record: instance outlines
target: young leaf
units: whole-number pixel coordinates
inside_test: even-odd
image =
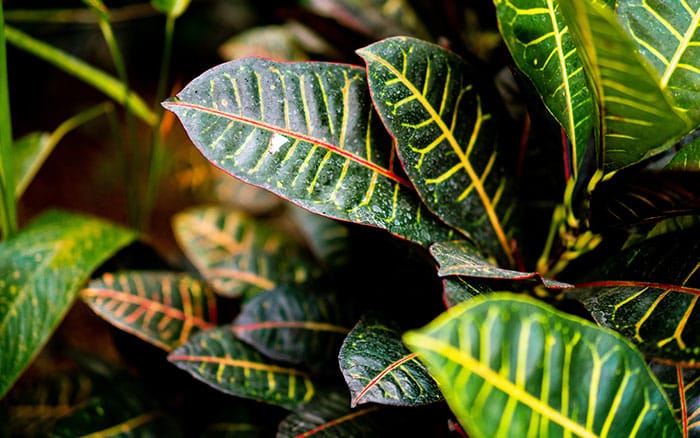
[[[430,253],[439,265],[438,275],[443,277],[448,276],[459,276],[518,281],[538,281],[548,288],[559,289],[574,287],[572,285],[543,277],[536,272],[523,272],[500,268],[489,262],[474,246],[467,242],[453,241],[455,242],[440,242],[430,246]]]
[[[176,113],[193,143],[213,164],[243,181],[265,188],[317,214],[383,228],[398,236],[425,245],[452,235],[454,231],[426,211],[393,155],[392,144],[372,108],[363,69],[346,65],[319,63],[279,63],[263,59],[247,58],[222,64],[204,73],[187,85],[176,97],[164,102],[165,108]]]
[[[486,293],[493,291],[490,287],[471,278],[467,278],[458,276],[448,277],[443,278],[443,301],[446,307],[452,307],[474,297]]]
[[[248,398],[292,409],[311,400],[316,392],[313,383],[307,374],[296,369],[279,365],[263,357],[258,351],[236,338],[230,325],[196,333],[186,343],[169,354],[168,360],[198,379],[220,391],[237,396]]]
[[[280,287],[271,291],[260,293],[246,302],[231,328],[236,336],[254,347],[263,354],[275,360],[296,363],[304,363],[317,370],[326,366],[331,359],[337,358],[338,352],[345,336],[350,331],[346,325],[352,314],[347,307],[342,305],[337,297],[329,293],[312,293],[288,287]]]
[[[696,123],[700,122],[700,109],[697,104],[700,97],[700,60],[697,54],[697,47],[700,42],[700,34],[697,30],[700,19],[700,4],[680,0],[666,1],[661,3],[638,0],[618,0],[615,11],[618,20],[636,44],[639,51],[658,73],[660,88],[673,96],[676,107],[680,112],[687,112],[687,116]]]
[[[690,131],[691,126],[686,116],[676,110],[672,97],[661,86],[660,79],[654,70],[639,53],[635,44],[619,23],[610,8],[602,4],[585,0],[560,1],[561,11],[567,22],[568,28],[577,44],[581,58],[598,106],[601,141],[599,153],[599,167],[607,173],[629,166],[666,150]]]
[[[241,212],[228,210],[217,207],[195,207],[175,215],[173,219],[173,227],[176,239],[187,256],[201,274],[214,288],[217,293],[229,297],[249,297],[264,290],[271,290],[281,284],[304,284],[320,276],[320,270],[311,258],[298,243],[282,232],[253,219]]]
[[[113,325],[142,339],[164,350],[169,351],[184,343],[193,332],[213,328],[217,320],[216,299],[213,292],[205,285],[186,274],[167,272],[146,272],[131,271],[114,274],[109,273],[96,280],[91,281],[87,287],[81,291],[81,297],[95,312]]]
[[[653,362],[649,365],[665,390],[672,404],[677,419],[681,425],[684,437],[695,437],[700,436],[700,369],[696,368],[685,368],[679,365],[670,365]]]
[[[482,100],[474,82],[475,75],[468,64],[453,53],[436,45],[407,37],[394,37],[376,43],[357,51],[366,62],[372,99],[383,121],[396,140],[398,153],[406,171],[427,206],[447,223],[469,235],[492,256],[509,265],[514,265],[512,246],[517,203],[513,197],[511,182],[504,171],[501,153],[497,147],[497,128],[487,103]]]
[[[0,338],[0,399],[4,395],[46,342],[69,308],[78,290],[94,269],[136,238],[136,233],[96,218],[60,211],[48,211],[16,235],[0,244]]]
[[[425,404],[442,400],[442,395],[437,385],[424,366],[410,350],[402,343],[400,331],[394,323],[385,323],[375,315],[366,315],[357,324],[344,341],[339,354],[340,369],[350,390],[352,400],[350,404],[353,408],[359,404],[374,403],[387,405],[410,406]]]
[[[700,309],[697,305],[700,295],[700,229],[696,227],[649,239],[630,246],[601,263],[601,268],[589,274],[588,281],[567,292],[568,297],[581,301],[599,324],[617,330],[635,344],[644,353],[652,358],[685,363],[697,363],[700,359]]]
[[[616,333],[598,327],[586,321],[558,311],[534,299],[506,293],[495,293],[475,298],[448,310],[422,329],[406,333],[404,339],[408,346],[419,355],[439,384],[451,409],[470,436],[628,436],[640,431],[650,436],[680,436],[680,431],[664,393],[637,351]]]
[[[559,2],[551,0],[495,0],[499,29],[516,65],[532,82],[550,112],[566,132],[571,144],[571,171],[575,179],[582,164],[592,131],[594,110],[592,97],[587,85],[581,62],[564,20],[559,10]]]

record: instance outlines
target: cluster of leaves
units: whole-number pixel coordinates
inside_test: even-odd
[[[188,262],[177,269],[113,271],[95,278],[79,293],[83,301],[114,326],[165,352],[168,364],[159,357],[160,368],[180,368],[234,401],[253,400],[274,408],[263,424],[233,413],[207,423],[205,434],[245,433],[284,436],[377,436],[422,431],[422,435],[517,436],[535,435],[696,436],[700,433],[698,310],[700,143],[694,134],[700,123],[700,113],[694,104],[700,84],[697,28],[700,9],[679,1],[656,6],[634,0],[606,4],[587,1],[496,1],[492,4],[509,66],[496,78],[484,74],[479,58],[466,51],[478,39],[471,33],[439,46],[406,2],[403,15],[389,15],[389,2],[307,2],[319,12],[346,18],[355,32],[377,36],[382,31],[420,37],[386,35],[356,51],[364,65],[240,58],[208,70],[163,105],[177,115],[193,143],[213,165],[241,180],[292,202],[282,204],[283,214],[254,215],[220,206],[194,207],[173,217],[173,230]],[[59,216],[38,222],[1,247],[11,255],[26,247],[39,248],[6,269],[3,288],[20,292],[0,325],[2,343],[21,331],[36,333],[19,311],[33,290],[46,281],[43,267],[85,266],[64,289],[69,302],[84,277],[112,252],[136,237],[127,230],[104,225],[106,248],[56,244],[50,231],[59,224],[79,233],[87,232],[77,219]],[[136,433],[177,433],[178,420],[128,383],[108,399],[93,364],[90,391],[73,375],[56,391],[56,380],[39,386],[45,404],[56,408],[54,432],[121,427]],[[36,352],[7,346],[24,357],[12,362],[3,357],[0,393],[6,392]],[[10,417],[20,418],[27,390],[8,396]],[[67,256],[89,258],[93,264],[69,263]],[[293,43],[280,53],[299,55]],[[520,91],[509,97],[502,84]],[[45,338],[62,313],[41,334]]]

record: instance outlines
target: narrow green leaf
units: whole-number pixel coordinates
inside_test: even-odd
[[[130,271],[113,274],[109,273],[96,280],[91,281],[87,287],[81,291],[81,297],[95,312],[113,325],[146,341],[166,351],[170,351],[185,342],[196,331],[213,328],[217,321],[216,299],[214,293],[205,285],[186,274],[167,272],[153,272]]]
[[[666,392],[672,404],[677,419],[681,425],[684,437],[696,437],[700,436],[700,369],[696,368],[686,368],[679,365],[670,365],[652,362],[650,367]]]
[[[540,436],[631,436],[680,437],[680,432],[665,394],[637,351],[616,333],[598,327],[586,321],[558,311],[532,298],[504,293],[495,293],[475,298],[448,310],[422,329],[405,333],[404,339],[408,346],[419,355],[439,384],[450,407],[468,434],[473,437]]]
[[[616,5],[615,12],[618,19],[636,44],[639,51],[647,61],[658,72],[660,88],[666,90],[673,97],[678,111],[687,113],[687,117],[696,123],[700,122],[700,109],[697,104],[700,97],[700,62],[697,51],[700,44],[700,34],[697,27],[700,22],[700,4],[694,1],[688,2],[681,0],[665,1],[619,0]]]
[[[262,59],[246,58],[222,64],[202,74],[183,89],[176,97],[164,102],[165,108],[177,114],[194,144],[213,164],[243,181],[265,188],[313,212],[334,218],[383,228],[398,236],[426,245],[453,235],[454,231],[442,223],[425,209],[408,180],[404,177],[392,148],[392,143],[372,108],[363,69],[346,65],[319,63],[279,63]]]
[[[452,307],[476,296],[486,293],[491,292],[491,288],[483,283],[477,281],[472,278],[468,278],[456,276],[452,277],[447,277],[443,278],[443,300],[446,307]]]
[[[234,322],[232,329],[236,336],[254,347],[263,354],[273,359],[293,363],[304,363],[315,369],[327,367],[330,360],[335,361],[344,338],[349,331],[348,322],[352,317],[354,312],[346,306],[342,304],[338,297],[331,293],[313,293],[289,287],[281,287],[257,295],[246,302]]]
[[[198,379],[222,392],[292,409],[311,400],[315,393],[314,385],[308,374],[293,368],[279,365],[263,357],[258,351],[236,338],[230,325],[196,333],[187,343],[176,349],[168,356],[168,360]]]
[[[509,266],[514,264],[512,245],[517,204],[512,195],[513,186],[504,170],[502,153],[497,146],[497,125],[486,103],[482,100],[474,80],[477,76],[469,65],[455,54],[437,45],[411,38],[395,37],[375,43],[357,52],[366,62],[372,99],[383,121],[396,140],[398,153],[408,175],[428,207],[447,223],[473,238],[487,252]]]
[[[568,28],[577,46],[598,106],[600,136],[599,167],[606,172],[611,172],[638,162],[666,150],[690,131],[691,126],[686,116],[676,111],[673,99],[662,87],[658,75],[638,51],[635,43],[618,22],[610,8],[603,4],[586,0],[572,0],[559,3],[561,11],[568,24]]]
[[[14,237],[0,244],[0,398],[5,394],[43,346],[72,303],[76,293],[90,273],[117,251],[135,239],[136,233],[96,218],[60,211],[50,211],[43,214]]]
[[[582,64],[570,35],[568,27],[559,10],[559,2],[552,0],[495,0],[499,28],[507,47],[520,71],[528,77],[538,91],[549,111],[564,129],[572,145],[571,154],[571,169],[575,179],[582,164],[592,131],[594,110],[592,97],[587,85]]]
[[[210,283],[217,293],[229,297],[249,297],[259,292],[273,289],[282,284],[304,284],[319,277],[320,270],[298,242],[293,240],[286,234],[246,215],[239,211],[215,207],[193,207],[174,216],[173,225],[175,236],[181,248],[203,277]]]
[[[697,365],[700,360],[700,310],[697,305],[700,294],[700,228],[696,227],[655,237],[630,246],[601,263],[600,268],[590,273],[586,282],[567,292],[569,297],[581,301],[597,322],[620,332],[651,358]]]
[[[443,277],[448,276],[458,276],[517,281],[532,281],[539,282],[548,288],[561,289],[572,287],[574,285],[542,277],[538,272],[523,272],[500,268],[490,262],[472,245],[465,241],[454,241],[452,242],[440,242],[430,246],[430,253],[439,265],[438,275]]]
[[[411,406],[426,404],[442,400],[442,395],[437,385],[424,366],[410,350],[403,344],[398,326],[392,322],[384,322],[375,315],[366,315],[355,326],[344,341],[338,357],[343,376],[350,390],[352,400],[350,404],[353,408],[359,404],[374,403],[386,405]]]

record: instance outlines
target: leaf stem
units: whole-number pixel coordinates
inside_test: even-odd
[[[18,230],[14,176],[14,166],[12,150],[12,129],[9,92],[9,85],[7,65],[6,46],[4,17],[2,1],[0,0],[0,194],[1,200],[0,223],[3,239],[12,235]]]

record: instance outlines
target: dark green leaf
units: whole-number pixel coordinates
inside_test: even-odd
[[[354,407],[360,404],[375,403],[387,405],[410,406],[425,404],[442,400],[442,395],[437,385],[424,366],[408,348],[403,344],[398,326],[391,322],[385,323],[374,315],[367,315],[360,320],[344,341],[339,354],[340,369],[350,390],[352,400],[350,406]]]
[[[81,293],[83,300],[99,315],[112,324],[164,350],[169,351],[185,342],[191,334],[197,331],[213,328],[217,320],[216,298],[209,288],[189,275],[170,272],[150,272],[131,271],[114,274],[105,274],[100,279],[92,281]]]
[[[653,358],[686,363],[697,363],[700,359],[700,312],[697,304],[700,294],[700,229],[696,227],[674,233],[668,233],[630,246],[606,260],[601,261],[600,268],[590,273],[586,282],[567,292],[571,298],[581,301],[598,323],[618,331],[638,346],[642,352]]]
[[[669,162],[665,168],[666,169],[674,171],[687,171],[700,172],[700,136],[698,136],[680,149]]]
[[[487,103],[482,100],[474,82],[476,75],[468,64],[453,53],[437,45],[410,38],[397,37],[380,41],[358,51],[367,64],[369,82],[372,98],[384,123],[396,139],[398,154],[408,175],[428,207],[447,223],[470,236],[491,255],[510,265],[514,264],[512,245],[517,204],[512,195],[513,186],[503,168],[503,156],[497,147],[497,127]]]
[[[236,338],[230,325],[194,334],[188,342],[175,350],[168,356],[168,360],[191,374],[198,379],[220,391],[237,396],[253,399],[291,409],[310,401],[315,393],[314,384],[306,373],[293,368],[279,365],[263,357],[258,351]]]
[[[683,429],[683,437],[700,437],[700,369],[696,368],[685,368],[678,365],[670,365],[658,363],[651,363],[650,367],[658,379],[665,390],[673,406],[676,417]]]
[[[592,97],[587,85],[581,62],[564,20],[559,10],[559,2],[542,0],[495,0],[496,9],[500,31],[516,65],[530,79],[549,110],[566,132],[572,145],[571,154],[571,169],[575,178],[583,161],[592,131],[594,110]]]
[[[311,249],[316,256],[324,265],[336,268],[344,266],[348,263],[350,241],[349,240],[349,230],[345,225],[339,222],[310,212],[290,204],[289,210],[296,223],[301,229]]]
[[[305,363],[316,369],[327,366],[329,361],[336,358],[343,340],[349,331],[348,322],[353,313],[334,295],[329,293],[313,293],[288,287],[281,287],[271,291],[260,293],[246,302],[234,323],[232,329],[236,336],[254,347],[263,354],[276,360],[294,363]]]
[[[281,284],[302,284],[312,280],[320,275],[320,270],[298,242],[293,240],[286,234],[246,215],[242,212],[215,207],[196,207],[174,215],[173,226],[175,236],[181,248],[200,273],[214,288],[217,293],[230,297],[251,296],[259,292],[272,289]]]
[[[72,303],[75,295],[92,271],[116,252],[136,238],[136,233],[96,218],[60,211],[50,211],[45,213],[15,236],[0,244],[0,398],[4,395],[46,342]]]
[[[410,183],[403,174],[393,152],[392,143],[372,108],[363,69],[345,65],[321,63],[279,63],[267,60],[247,58],[225,63],[202,74],[183,89],[177,96],[164,103],[165,107],[177,114],[194,144],[213,164],[243,181],[265,188],[313,212],[334,218],[383,228],[398,236],[426,245],[435,241],[448,240],[455,232],[425,210]]]
[[[633,436],[643,431],[644,436],[680,436],[680,431],[664,393],[637,351],[616,333],[598,327],[586,321],[558,311],[534,299],[523,296],[503,293],[494,293],[473,299],[449,309],[424,328],[406,333],[404,339],[408,346],[419,355],[439,384],[451,409],[470,436]]]
[[[376,406],[351,410],[347,395],[336,392],[329,392],[285,417],[280,424],[276,438],[298,438],[303,437],[326,438],[352,438],[386,436],[387,430],[376,417],[380,408]]]
[[[472,245],[465,241],[435,243],[430,248],[430,252],[439,265],[438,276],[459,276],[518,281],[538,281],[548,288],[559,289],[573,287],[573,285],[546,278],[535,272],[523,272],[500,268],[490,262]]]
[[[691,125],[686,115],[677,111],[672,97],[661,86],[660,79],[654,70],[639,53],[636,45],[617,20],[610,8],[602,4],[585,0],[571,0],[560,3],[561,11],[568,24],[568,28],[576,44],[597,103],[600,134],[599,167],[606,172],[611,172],[638,162],[666,150],[690,131]]]
[[[700,109],[697,104],[700,97],[700,60],[697,53],[697,48],[700,43],[700,34],[697,30],[700,19],[700,4],[677,0],[673,1],[653,2],[639,0],[618,0],[615,11],[618,19],[636,44],[639,51],[658,74],[660,87],[673,96],[676,107],[680,112],[687,112],[688,117],[696,123],[700,121]]]
[[[447,308],[448,307],[452,307],[462,302],[479,295],[493,291],[490,287],[472,278],[467,278],[456,276],[453,277],[447,277],[443,278],[443,300]]]

